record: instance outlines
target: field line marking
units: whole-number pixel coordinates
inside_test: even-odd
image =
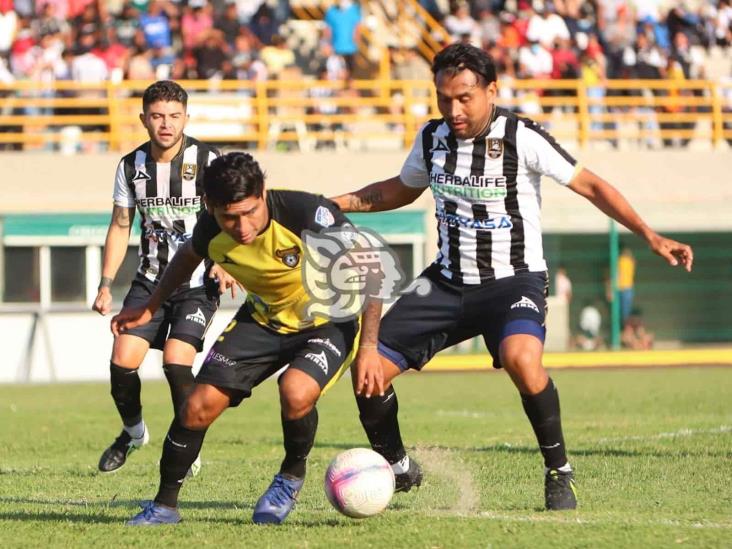
[[[555,513],[543,512],[530,515],[510,514],[491,511],[483,511],[476,513],[473,517],[492,520],[499,520],[509,522],[532,523],[577,524],[600,525],[617,525],[646,526],[653,525],[677,527],[684,527],[698,529],[732,529],[732,523],[708,522],[688,522],[670,519],[652,519],[648,520],[600,518],[581,516],[581,510],[575,513]],[[459,516],[447,510],[443,511],[436,510],[428,512],[429,516],[446,517]]]
[[[686,437],[709,434],[720,434],[732,432],[732,426],[723,425],[712,429],[693,429],[685,428],[672,432],[665,432],[649,435],[636,435],[616,437],[605,437],[597,439],[596,442],[600,443],[629,441],[636,440],[640,441],[647,440],[656,440],[660,439]]]

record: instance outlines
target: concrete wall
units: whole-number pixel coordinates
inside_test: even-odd
[[[732,151],[633,151],[613,152],[592,150],[574,153],[579,161],[617,186],[651,225],[661,230],[692,230],[711,231],[732,229]],[[0,187],[0,213],[67,212],[101,212],[110,210],[113,179],[119,156],[107,154],[66,157],[58,155],[2,153],[0,157],[2,180]],[[256,155],[267,174],[269,186],[315,191],[328,195],[339,194],[359,187],[366,183],[398,174],[406,152],[326,153],[307,154],[262,152]],[[543,225],[546,232],[604,232],[607,228],[606,218],[579,197],[548,180],[543,186]],[[433,202],[428,192],[414,206],[432,210]]]

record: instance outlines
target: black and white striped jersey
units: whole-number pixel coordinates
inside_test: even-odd
[[[436,215],[439,235],[437,263],[445,277],[459,284],[478,284],[490,280],[508,277],[523,271],[546,271],[542,248],[540,177],[545,174],[563,185],[569,184],[579,168],[575,159],[569,154],[539,125],[502,108],[496,108],[489,126],[483,134],[472,139],[458,140],[443,119],[431,120],[421,128],[400,174],[400,179],[405,185],[422,188],[430,186],[436,202]]]
[[[219,154],[217,150],[188,136],[184,136],[184,142],[178,155],[169,163],[158,163],[151,157],[149,141],[122,158],[117,168],[113,198],[115,205],[123,207],[136,207],[141,217],[141,235],[139,251],[140,261],[138,272],[150,281],[158,282],[162,276],[164,269],[181,245],[191,238],[194,226],[203,207],[203,175],[205,167]],[[190,287],[202,286],[205,268],[203,262],[193,274],[189,282]]]

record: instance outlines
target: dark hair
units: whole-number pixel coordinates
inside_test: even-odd
[[[187,106],[188,94],[180,85],[173,81],[169,80],[165,80],[156,82],[148,87],[143,94],[143,110],[147,110],[150,105],[159,101],[174,102],[178,102],[182,104],[185,109]]]
[[[434,58],[431,70],[435,78],[439,72],[443,71],[452,76],[466,69],[471,71],[478,76],[481,86],[484,87],[490,83],[496,81],[496,68],[492,59],[488,53],[481,49],[471,45],[457,42],[448,46],[438,53]]]
[[[263,193],[265,176],[256,160],[249,153],[231,152],[215,159],[206,169],[204,174],[203,183],[207,204],[212,207],[219,206],[225,206],[252,197],[260,198]]]

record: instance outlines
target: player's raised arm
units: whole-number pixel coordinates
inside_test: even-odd
[[[356,191],[331,198],[344,212],[371,212],[391,210],[396,209],[413,202],[423,193],[426,187],[418,188],[408,186],[403,183],[398,175],[389,179],[374,183]]]
[[[192,274],[203,259],[195,252],[192,241],[189,240],[177,251],[173,259],[168,265],[160,282],[144,306],[133,308],[126,307],[111,319],[111,330],[116,337],[127,330],[147,323],[165,300],[172,294],[174,290],[190,278]]]
[[[666,238],[653,231],[642,219],[618,190],[602,178],[587,169],[581,169],[569,184],[569,188],[578,194],[586,198],[605,214],[614,219],[645,240],[653,252],[661,256],[672,266],[680,264],[690,273],[693,263],[693,250],[689,245]]]
[[[114,205],[110,222],[105,240],[101,280],[98,287],[98,293],[92,306],[93,310],[103,315],[110,313],[112,301],[111,285],[124,259],[127,249],[133,220],[136,208]]]

